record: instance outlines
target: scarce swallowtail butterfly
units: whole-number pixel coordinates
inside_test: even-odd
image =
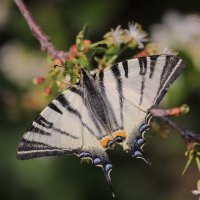
[[[142,134],[149,128],[152,117],[149,111],[153,106],[157,106],[166,93],[169,87],[181,73],[185,65],[182,59],[173,55],[155,55],[147,57],[143,57],[121,62],[105,69],[92,76],[85,68],[80,69],[80,81],[64,91],[45,108],[33,122],[26,131],[21,140],[18,147],[17,158],[24,160],[39,157],[61,155],[74,154],[81,158],[89,158],[95,166],[101,166],[107,181],[111,187],[110,173],[112,165],[106,152],[113,144],[118,143],[122,145],[124,150],[136,158],[142,158],[149,163],[142,150],[145,140]]]

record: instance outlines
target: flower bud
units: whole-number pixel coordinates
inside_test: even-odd
[[[72,44],[69,50],[70,53],[73,54],[77,54],[78,50],[77,51],[77,46],[74,44],[73,46]]]
[[[83,51],[86,52],[89,50],[89,45],[91,44],[91,40],[84,40],[83,43]]]
[[[33,84],[38,85],[42,84],[45,80],[45,78],[43,77],[37,77],[33,79]]]
[[[58,58],[54,59],[54,64],[60,66],[62,66],[64,64],[62,60]]]
[[[52,87],[51,86],[47,86],[44,90],[45,91],[43,91],[45,96],[47,97],[51,95],[52,89]]]

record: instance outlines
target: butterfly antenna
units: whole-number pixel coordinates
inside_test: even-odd
[[[59,68],[66,68],[63,66],[55,64],[54,67],[54,69]]]

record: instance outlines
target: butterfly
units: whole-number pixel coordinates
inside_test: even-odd
[[[106,152],[111,146],[117,143],[123,146],[123,149],[135,158],[141,158],[148,163],[150,163],[146,157],[142,149],[145,142],[144,136],[144,132],[149,128],[152,117],[150,109],[158,105],[166,93],[169,87],[181,73],[185,66],[184,61],[179,57],[172,55],[155,55],[147,57],[142,57],[121,62],[98,72],[93,76],[84,68],[80,68],[80,81],[65,90],[45,108],[33,122],[26,131],[21,140],[18,147],[17,158],[22,160],[31,158],[61,155],[74,154],[83,159],[89,158],[95,166],[102,167],[105,177],[110,186],[112,186],[111,182],[110,173],[112,165]]]

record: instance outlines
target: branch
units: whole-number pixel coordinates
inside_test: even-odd
[[[194,142],[200,143],[200,134],[196,134],[189,130],[180,126],[180,125],[176,123],[166,116],[175,116],[183,114],[188,112],[189,110],[189,109],[186,105],[182,105],[184,106],[169,109],[165,109],[155,108],[151,109],[151,111],[150,111],[153,116],[158,118],[165,122],[167,124],[174,129],[182,136],[186,143],[187,144]]]
[[[50,41],[50,37],[45,34],[41,29],[40,27],[36,22],[28,9],[24,3],[23,0],[14,0],[14,1],[18,7],[21,13],[24,17],[32,33],[32,34],[40,43],[42,51],[46,51],[53,59],[58,59],[62,62],[64,63],[66,60],[67,52],[57,50]]]

